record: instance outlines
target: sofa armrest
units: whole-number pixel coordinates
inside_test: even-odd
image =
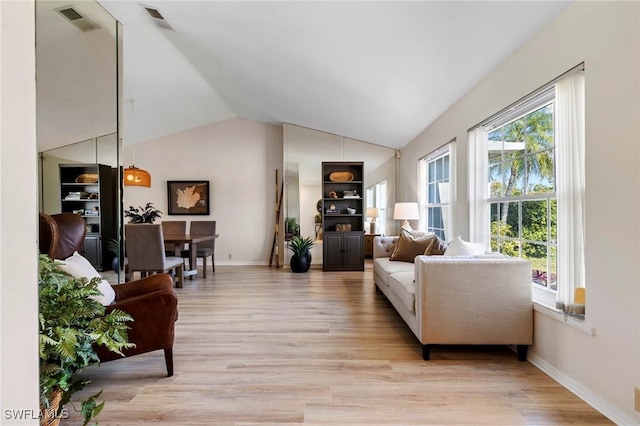
[[[446,256],[419,256],[415,258],[416,288],[416,307],[418,314],[422,344],[532,344],[533,336],[533,322],[531,276],[531,264],[527,260],[505,256],[489,256],[452,257]]]
[[[390,257],[394,250],[399,238],[398,236],[376,236],[373,240],[373,258],[386,257]]]

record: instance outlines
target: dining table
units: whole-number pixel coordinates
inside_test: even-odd
[[[183,277],[188,277],[191,279],[197,278],[197,243],[213,240],[219,237],[219,234],[198,235],[186,233],[187,234],[179,234],[170,233],[166,234],[163,234],[163,239],[165,244],[175,244],[175,255],[179,257],[181,256],[181,247],[187,243],[190,257],[190,264],[194,269],[184,271]]]

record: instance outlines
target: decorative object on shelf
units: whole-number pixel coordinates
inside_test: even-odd
[[[356,209],[355,208],[351,208],[347,207],[347,213],[352,215],[356,213]]]
[[[168,215],[210,215],[209,180],[196,180],[194,181],[167,181],[168,201]]]
[[[343,198],[360,198],[357,192],[357,190],[347,190],[343,191]]]
[[[329,197],[330,198],[337,199],[338,197],[336,191],[331,191],[328,193]]]
[[[95,348],[96,343],[102,345],[112,352],[120,353],[124,349],[134,347],[127,339],[127,322],[133,320],[127,313],[117,309],[106,315],[104,306],[94,298],[102,295],[98,287],[100,279],[96,278],[89,281],[85,278],[77,279],[58,269],[57,264],[46,255],[39,255],[39,309],[40,407],[43,424],[55,424],[56,416],[71,399],[74,393],[81,390],[88,384],[89,380],[79,380],[74,376],[90,365],[99,363]],[[86,424],[101,411],[104,403],[97,403],[101,391],[80,401],[82,405],[82,413]]]
[[[379,212],[378,208],[374,207],[368,207],[366,211],[366,216],[371,219],[369,226],[370,227],[369,232],[371,234],[375,234],[376,226],[376,218],[379,217]]]
[[[326,210],[325,214],[339,214],[339,212],[334,204],[331,204],[327,210]]]
[[[332,182],[349,182],[354,180],[354,176],[353,173],[346,171],[335,171],[337,172],[332,172],[329,176],[329,180]]]
[[[394,210],[394,220],[404,220],[403,224],[401,228],[410,231],[412,230],[408,220],[419,220],[419,215],[418,204],[414,202],[402,202],[398,203],[395,203]]]
[[[78,183],[98,183],[98,174],[90,173],[83,173],[76,177],[75,182]]]
[[[162,212],[155,208],[151,202],[148,202],[143,209],[143,207],[139,206],[136,208],[129,206],[129,209],[124,212],[125,217],[129,218],[129,223],[154,223],[154,221],[162,215]]]
[[[336,224],[335,227],[337,232],[350,232],[351,230],[351,224],[349,223],[346,223],[342,224]]]
[[[310,268],[312,257],[309,249],[314,245],[313,240],[311,237],[302,238],[298,236],[292,238],[288,248],[294,253],[290,260],[290,266],[292,271],[298,273],[307,272]]]

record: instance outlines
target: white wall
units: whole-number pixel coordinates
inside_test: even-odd
[[[587,320],[598,332],[592,337],[540,313],[535,312],[535,336],[530,359],[615,421],[622,424],[640,423],[640,414],[634,411],[634,386],[640,386],[640,273],[637,262],[640,258],[639,194],[640,94],[640,2],[575,2],[555,20],[484,79],[402,150],[400,173],[401,190],[400,199],[416,197],[418,159],[448,141],[457,138],[456,190],[457,194],[454,217],[457,233],[468,237],[467,166],[467,130],[486,118],[581,62],[585,62],[586,90],[586,230]]]
[[[38,312],[37,233],[38,222],[37,193],[37,171],[35,105],[35,58],[34,37],[35,31],[33,2],[10,2],[0,1],[0,56],[2,64],[0,91],[0,125],[1,129],[0,160],[0,394],[0,411],[3,425],[37,425],[39,365],[37,323]],[[24,411],[28,418],[21,420],[7,417],[5,410],[30,410],[36,414],[36,419]]]
[[[245,119],[231,119],[222,122],[192,129],[172,135],[132,145],[126,145],[124,151],[125,167],[131,165],[134,152],[136,166],[146,170],[151,174],[152,188],[138,187],[124,187],[124,209],[131,205],[143,206],[150,201],[164,213],[160,220],[216,220],[219,237],[216,243],[216,264],[268,264],[273,239],[275,218],[275,169],[282,177],[282,128]],[[210,180],[210,216],[171,216],[167,214],[167,180]]]

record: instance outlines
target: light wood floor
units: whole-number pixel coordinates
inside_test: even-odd
[[[185,280],[184,288],[178,289],[179,311],[174,349],[175,375],[167,379],[162,351],[110,362],[87,369],[83,376],[93,381],[82,393],[92,393],[102,388],[106,406],[98,418],[101,425],[163,424],[170,425],[272,425],[289,423],[311,425],[433,425],[492,425],[611,424],[607,419],[528,362],[520,363],[509,348],[444,347],[432,350],[432,361],[423,362],[419,343],[382,294],[375,292],[370,264],[365,272],[324,273],[316,269],[302,275],[264,267],[242,267],[220,266],[207,279]],[[72,417],[61,424],[78,424],[79,415],[72,412]]]

